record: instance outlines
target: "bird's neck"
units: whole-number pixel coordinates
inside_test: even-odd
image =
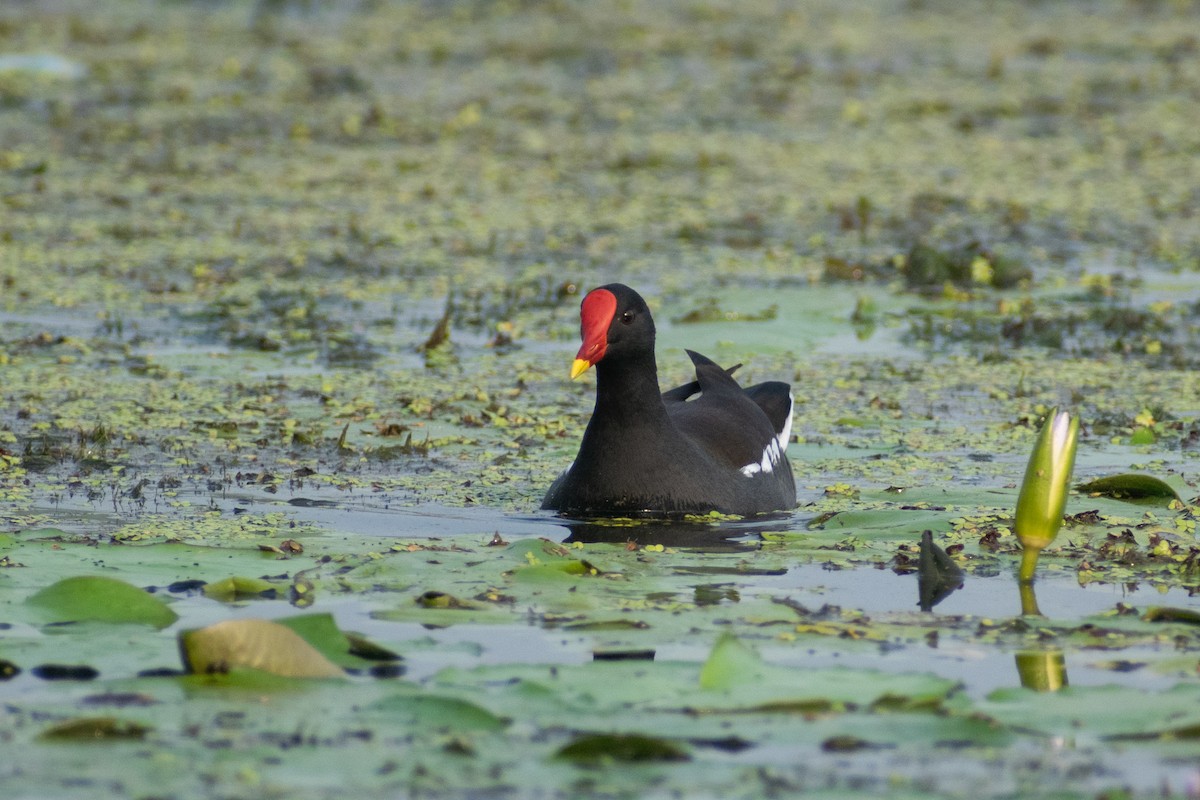
[[[620,419],[627,425],[636,421],[649,421],[666,416],[658,381],[655,357],[652,349],[649,353],[632,356],[617,362],[600,361],[596,366],[597,380],[596,405],[593,417]]]

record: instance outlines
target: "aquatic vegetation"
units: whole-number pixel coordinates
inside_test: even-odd
[[[7,758],[0,779],[12,794],[271,796],[526,794],[766,796],[813,789],[922,795],[1186,795],[1195,782],[1199,567],[1196,489],[1200,245],[1195,7],[1187,3],[1012,4],[908,3],[525,3],[107,2],[103,11],[69,0],[0,6],[0,606],[0,732]],[[566,522],[532,511],[552,479],[571,459],[591,404],[560,368],[577,346],[579,296],[612,280],[639,287],[657,316],[665,384],[686,381],[685,344],[732,365],[747,382],[788,376],[799,410],[789,449],[801,504],[777,519],[693,518],[666,530],[638,521]],[[1043,414],[1057,405],[1080,419],[1072,512],[1040,551],[1038,617],[1019,615],[1018,485]],[[334,682],[238,668],[264,664],[260,621],[292,630]],[[216,626],[222,651],[188,675],[179,635]]]

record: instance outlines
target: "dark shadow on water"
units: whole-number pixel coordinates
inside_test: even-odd
[[[563,543],[631,543],[639,547],[656,545],[697,551],[728,552],[749,552],[761,548],[761,533],[792,526],[792,518],[788,515],[765,515],[748,520],[708,521],[689,519],[604,519],[576,520],[555,517],[554,522],[570,532]]]

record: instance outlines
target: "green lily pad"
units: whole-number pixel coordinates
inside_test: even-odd
[[[291,629],[332,662],[344,668],[362,667],[378,661],[401,661],[401,656],[368,640],[360,635],[343,632],[337,625],[332,615],[327,613],[298,615],[274,620],[279,624]]]
[[[1180,501],[1180,497],[1174,488],[1164,481],[1155,477],[1142,474],[1130,473],[1105,477],[1077,485],[1077,490],[1086,494],[1104,496],[1133,503],[1168,506],[1172,501]]]
[[[167,604],[139,588],[120,580],[104,576],[76,576],[58,581],[26,599],[26,603],[36,608],[50,622],[100,621],[105,622],[142,624],[160,628],[170,625],[177,619],[177,615]]]
[[[756,675],[761,672],[762,662],[758,655],[731,633],[727,632],[721,635],[701,669],[699,677],[699,684],[702,689],[722,690],[732,688],[742,681],[754,680]]]
[[[522,693],[504,692],[489,700],[488,707],[514,716],[541,705],[548,715],[612,712],[636,707],[650,711],[713,715],[756,713],[781,714],[875,708],[894,710],[937,710],[957,688],[956,682],[928,675],[841,668],[803,669],[764,662],[755,652],[733,636],[722,636],[704,666],[677,662],[595,661],[573,666],[514,666],[475,671],[445,670],[436,677],[438,688],[460,690],[510,681],[523,688]]]
[[[1177,622],[1200,626],[1200,611],[1192,609],[1156,606],[1148,608],[1141,619],[1150,622]]]
[[[550,563],[521,567],[513,571],[514,579],[521,582],[540,583],[569,583],[580,577],[592,577],[601,573],[587,561],[579,560],[563,560]]]
[[[994,691],[980,707],[978,711],[1018,730],[1031,730],[1050,735],[1075,735],[1084,732],[1103,737],[1148,737],[1169,736],[1179,731],[1200,730],[1200,712],[1194,687],[1182,685],[1165,692],[1152,692],[1130,687],[1110,685],[1094,687],[1066,687],[1054,693],[1046,693],[1028,689],[1005,689]]]
[[[484,731],[499,731],[508,726],[508,721],[477,704],[464,699],[435,694],[414,691],[390,696],[372,705],[373,710],[384,712],[391,718],[400,717],[410,720],[412,724],[423,730]]]

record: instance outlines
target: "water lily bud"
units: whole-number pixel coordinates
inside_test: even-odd
[[[1020,578],[1024,581],[1032,580],[1037,554],[1053,541],[1061,525],[1077,446],[1079,419],[1054,409],[1048,417],[1039,435],[1030,458],[1017,502],[1015,518],[1015,532],[1025,549]]]

